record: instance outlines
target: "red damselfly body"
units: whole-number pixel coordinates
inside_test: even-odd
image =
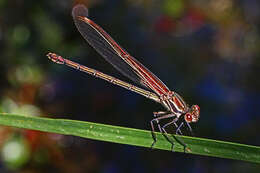
[[[133,85],[98,71],[79,64],[64,58],[56,54],[52,53],[47,54],[48,58],[54,62],[59,64],[63,64],[76,69],[87,73],[91,75],[105,80],[142,95],[163,105],[166,109],[166,111],[154,112],[154,118],[150,121],[152,132],[153,141],[152,148],[156,142],[155,130],[154,125],[156,125],[161,133],[163,133],[166,138],[172,145],[172,151],[173,149],[174,143],[166,131],[166,127],[172,124],[176,127],[176,134],[182,135],[181,128],[185,124],[192,133],[192,129],[189,123],[198,121],[200,113],[200,109],[198,105],[194,105],[190,107],[186,104],[182,97],[179,96],[176,92],[169,90],[167,86],[162,81],[115,42],[103,29],[88,18],[88,9],[83,5],[76,5],[72,11],[73,20],[77,28],[86,41],[108,62],[124,75],[145,88],[147,88],[147,90]],[[186,150],[186,144],[173,135],[176,141],[178,141]],[[162,126],[161,127],[160,121],[164,119],[169,119],[170,121]],[[179,124],[176,122],[181,119],[184,120]]]

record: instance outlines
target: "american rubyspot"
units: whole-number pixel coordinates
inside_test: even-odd
[[[48,58],[54,62],[59,64],[63,64],[94,76],[105,80],[140,94],[161,104],[165,107],[167,111],[154,112],[154,118],[150,122],[152,130],[152,136],[154,141],[152,144],[152,148],[156,142],[155,130],[154,125],[156,124],[160,132],[163,133],[166,138],[172,145],[172,151],[174,144],[170,138],[165,128],[172,124],[176,126],[176,134],[182,134],[181,129],[182,125],[187,125],[188,129],[192,132],[192,129],[189,123],[199,121],[200,109],[198,105],[193,105],[189,107],[182,98],[176,92],[170,91],[166,85],[143,65],[123,49],[99,26],[91,20],[87,18],[88,14],[87,8],[83,5],[76,5],[72,11],[73,20],[77,28],[86,41],[107,61],[112,64],[115,68],[130,79],[151,91],[146,90],[115,78],[106,74],[79,64],[52,53],[47,54]],[[164,119],[170,119],[170,121],[162,126],[160,125],[160,121]],[[180,144],[184,146],[184,150],[185,152],[186,144],[174,136],[173,136]],[[180,118],[184,120],[178,125],[177,122]]]

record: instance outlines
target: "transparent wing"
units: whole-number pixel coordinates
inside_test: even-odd
[[[91,20],[87,18],[88,14],[87,8],[83,5],[76,5],[72,11],[72,15],[76,26],[79,31],[84,38],[91,46],[95,48],[98,53],[107,61],[119,71],[126,76],[135,82],[149,88],[159,95],[164,94],[169,91],[166,85],[162,82],[151,72],[133,57],[131,56],[122,48],[100,27]]]

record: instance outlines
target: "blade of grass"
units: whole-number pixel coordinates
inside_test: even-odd
[[[0,124],[2,125],[11,126],[15,127],[54,133],[77,136],[92,139],[111,142],[145,147],[150,147],[153,141],[152,136],[150,131],[129,128],[107,125],[88,122],[77,121],[73,120],[57,119],[46,118],[38,117],[24,116],[12,114],[0,113]],[[183,140],[191,150],[189,153],[201,155],[240,160],[256,163],[260,163],[260,147],[241,144],[229,142],[213,140],[209,139],[192,137],[184,136],[180,136],[176,135],[177,138]],[[171,150],[171,145],[165,138],[162,134],[156,133],[157,138],[157,142],[154,147],[155,148],[165,150]],[[174,151],[179,152],[184,152],[183,147],[177,142],[175,142]]]

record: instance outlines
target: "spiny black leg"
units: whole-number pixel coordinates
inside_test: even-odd
[[[150,122],[152,130],[151,132],[152,134],[153,140],[154,140],[151,146],[152,149],[153,147],[157,141],[157,139],[155,134],[154,123],[153,125],[154,121],[156,123],[158,128],[161,133],[163,133],[162,130],[161,125],[160,127],[159,120],[162,119],[169,118],[174,116],[173,114],[169,114],[165,115],[166,112],[159,112],[160,116],[161,114],[162,116],[155,118],[152,120]],[[155,114],[154,116],[156,116]]]
[[[192,136],[194,136],[194,134],[190,125],[187,121],[186,124],[187,124],[189,131],[190,131]]]
[[[171,149],[172,152],[174,152],[174,143],[169,137],[167,131],[163,128],[162,127],[164,137],[172,144]]]
[[[157,142],[157,138],[156,138],[154,126],[153,122],[154,122],[158,125],[159,124],[159,120],[156,118],[150,121],[150,122],[152,130],[151,132],[152,134],[153,140],[153,144],[152,142],[151,148],[153,149],[154,144]],[[160,131],[160,133],[161,131],[162,133],[161,128],[159,125],[158,127]]]
[[[179,131],[179,135],[183,135],[182,131],[178,128],[178,126],[174,121],[174,124],[176,128],[176,133],[177,135]]]
[[[152,119],[150,122],[152,130],[151,133],[152,134],[153,142],[151,146],[151,148],[152,150],[154,145],[157,141],[154,128],[153,121]]]
[[[166,132],[165,128],[167,125],[166,126],[164,125],[161,129],[160,123],[159,125],[159,120],[157,124],[160,131],[166,139],[167,141],[171,143],[172,147],[171,145],[171,150],[173,153],[174,149],[174,141],[172,141],[170,137],[168,135],[167,130]],[[173,114],[168,114],[163,116],[162,116],[156,119],[159,119],[157,120],[169,118],[176,116]],[[174,118],[177,120],[173,121],[174,122],[178,120],[178,119],[179,118]],[[167,123],[168,125],[172,122],[168,123]]]
[[[173,135],[173,136],[178,142],[179,143],[184,147],[184,154],[186,151],[187,145],[181,140],[176,137]],[[179,126],[176,131],[176,135],[178,132],[179,130],[180,132],[180,129],[183,125],[183,121]]]
[[[176,118],[170,122],[165,124],[166,125],[163,125],[162,129],[167,140],[172,144],[171,151],[175,151],[172,149],[174,148],[174,144],[172,140],[171,141],[166,130],[165,129],[166,127],[173,123],[174,123],[176,127],[177,125],[175,122],[179,119],[177,118]]]
[[[163,132],[164,137],[172,144],[171,149],[171,151],[174,151],[174,141],[171,140],[166,130],[165,129],[167,126],[171,124],[176,122],[178,120],[177,116],[174,120],[166,124],[161,128]],[[176,115],[170,114],[160,117],[160,119],[164,119],[169,118],[174,116]],[[160,124],[158,124],[159,129],[160,128]],[[177,139],[176,141],[178,141]]]
[[[176,127],[177,126],[178,127],[176,123],[175,124],[176,120],[176,117],[174,120],[170,122],[165,124],[162,128],[164,129],[171,124],[174,123]]]
[[[164,115],[169,114],[169,112],[161,111],[157,112],[153,112],[154,117],[156,117],[156,118]]]
[[[167,135],[168,137],[168,134],[166,130],[165,129],[166,127],[173,123],[176,127],[177,128],[176,133],[177,135],[179,131],[182,135],[182,133],[180,129],[183,124],[182,122],[181,125],[178,127],[176,123],[177,120],[178,122],[178,118],[177,117],[170,122],[166,124],[162,127],[162,129]],[[173,135],[172,135],[175,139],[175,140],[181,144],[184,148],[184,153],[186,150],[186,144],[182,141],[179,139],[178,139]]]
[[[179,139],[174,135],[173,134],[174,139],[180,144],[184,147],[184,154],[186,151],[187,145],[180,139]]]
[[[176,135],[179,130],[180,132],[180,129],[183,125],[183,121],[177,128],[176,131]]]
[[[168,140],[172,145],[172,152],[173,150],[173,144],[174,146],[173,141],[170,140],[167,132],[165,129],[166,127],[172,123],[175,123],[178,119],[179,118],[175,118],[173,121],[166,124],[162,127],[163,132],[164,130],[165,135]],[[172,135],[175,140],[184,147],[184,153],[186,150],[186,144],[181,140],[176,137],[177,136]],[[176,133],[177,135],[177,130]]]
[[[182,134],[182,132],[179,128],[178,130],[178,126],[176,122],[177,120],[178,122],[178,118],[176,116],[176,118],[171,121],[172,122],[166,123],[163,127],[165,128],[171,124],[173,123],[175,126],[177,130],[176,129],[176,134],[178,134],[178,131],[181,136]]]

